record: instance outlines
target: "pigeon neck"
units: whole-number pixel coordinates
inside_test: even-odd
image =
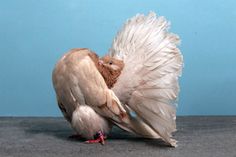
[[[116,71],[111,69],[107,67],[102,64],[99,64],[99,58],[97,54],[93,53],[89,53],[90,58],[92,59],[95,65],[100,73],[104,79],[105,82],[109,89],[113,87],[113,86],[116,82],[121,72],[117,70]]]

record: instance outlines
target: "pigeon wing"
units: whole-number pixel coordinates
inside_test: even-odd
[[[60,59],[55,68],[53,74],[53,81],[54,87],[56,91],[58,100],[58,104],[65,118],[69,121],[71,121],[72,114],[76,107],[80,105],[87,105],[93,108],[96,112],[105,117],[117,122],[125,121],[126,112],[119,100],[115,95],[113,91],[108,88],[104,80],[90,56],[92,52],[87,49],[73,49]],[[62,105],[66,103],[68,105]]]

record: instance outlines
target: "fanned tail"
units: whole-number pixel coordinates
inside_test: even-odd
[[[175,121],[176,117],[176,101],[179,91],[178,78],[181,74],[183,62],[183,58],[180,51],[177,47],[180,38],[176,35],[168,32],[169,24],[164,17],[157,17],[155,13],[151,12],[148,16],[141,15],[137,15],[129,20],[125,24],[114,40],[109,54],[113,57],[124,61],[125,66],[119,78],[112,89],[123,104],[125,104],[131,108],[145,124],[149,127],[164,140],[174,146],[176,142],[171,137],[173,136],[170,134],[176,130],[176,125]]]

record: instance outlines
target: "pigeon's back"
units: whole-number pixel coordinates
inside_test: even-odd
[[[77,63],[80,63],[80,59],[82,61],[87,55],[88,57],[88,52],[81,49],[74,49],[64,55],[57,63],[53,71],[52,77],[53,83],[54,88],[57,96],[58,105],[63,114],[66,119],[70,122],[72,121],[72,116],[74,111],[78,105],[83,105],[85,104],[84,95],[81,91],[80,87],[77,85],[80,83],[78,78],[77,77],[74,72],[76,67],[77,68],[83,68],[78,65],[74,65]],[[85,81],[84,84],[86,84]]]

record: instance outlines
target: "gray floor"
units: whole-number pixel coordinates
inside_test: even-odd
[[[117,156],[136,156],[134,157],[143,156],[170,157],[236,157],[236,117],[177,117],[177,124],[178,130],[175,134],[175,138],[179,141],[177,148],[166,147],[163,142],[156,140],[149,140],[136,137],[125,132],[117,128],[114,128],[109,138],[104,146],[97,144],[85,144],[83,141],[67,138],[73,133],[68,124],[64,119],[60,118],[6,118],[2,117],[0,120],[0,157],[13,157],[17,156],[22,157],[40,157],[38,156],[48,157],[97,156],[107,157],[110,156],[114,157]]]

